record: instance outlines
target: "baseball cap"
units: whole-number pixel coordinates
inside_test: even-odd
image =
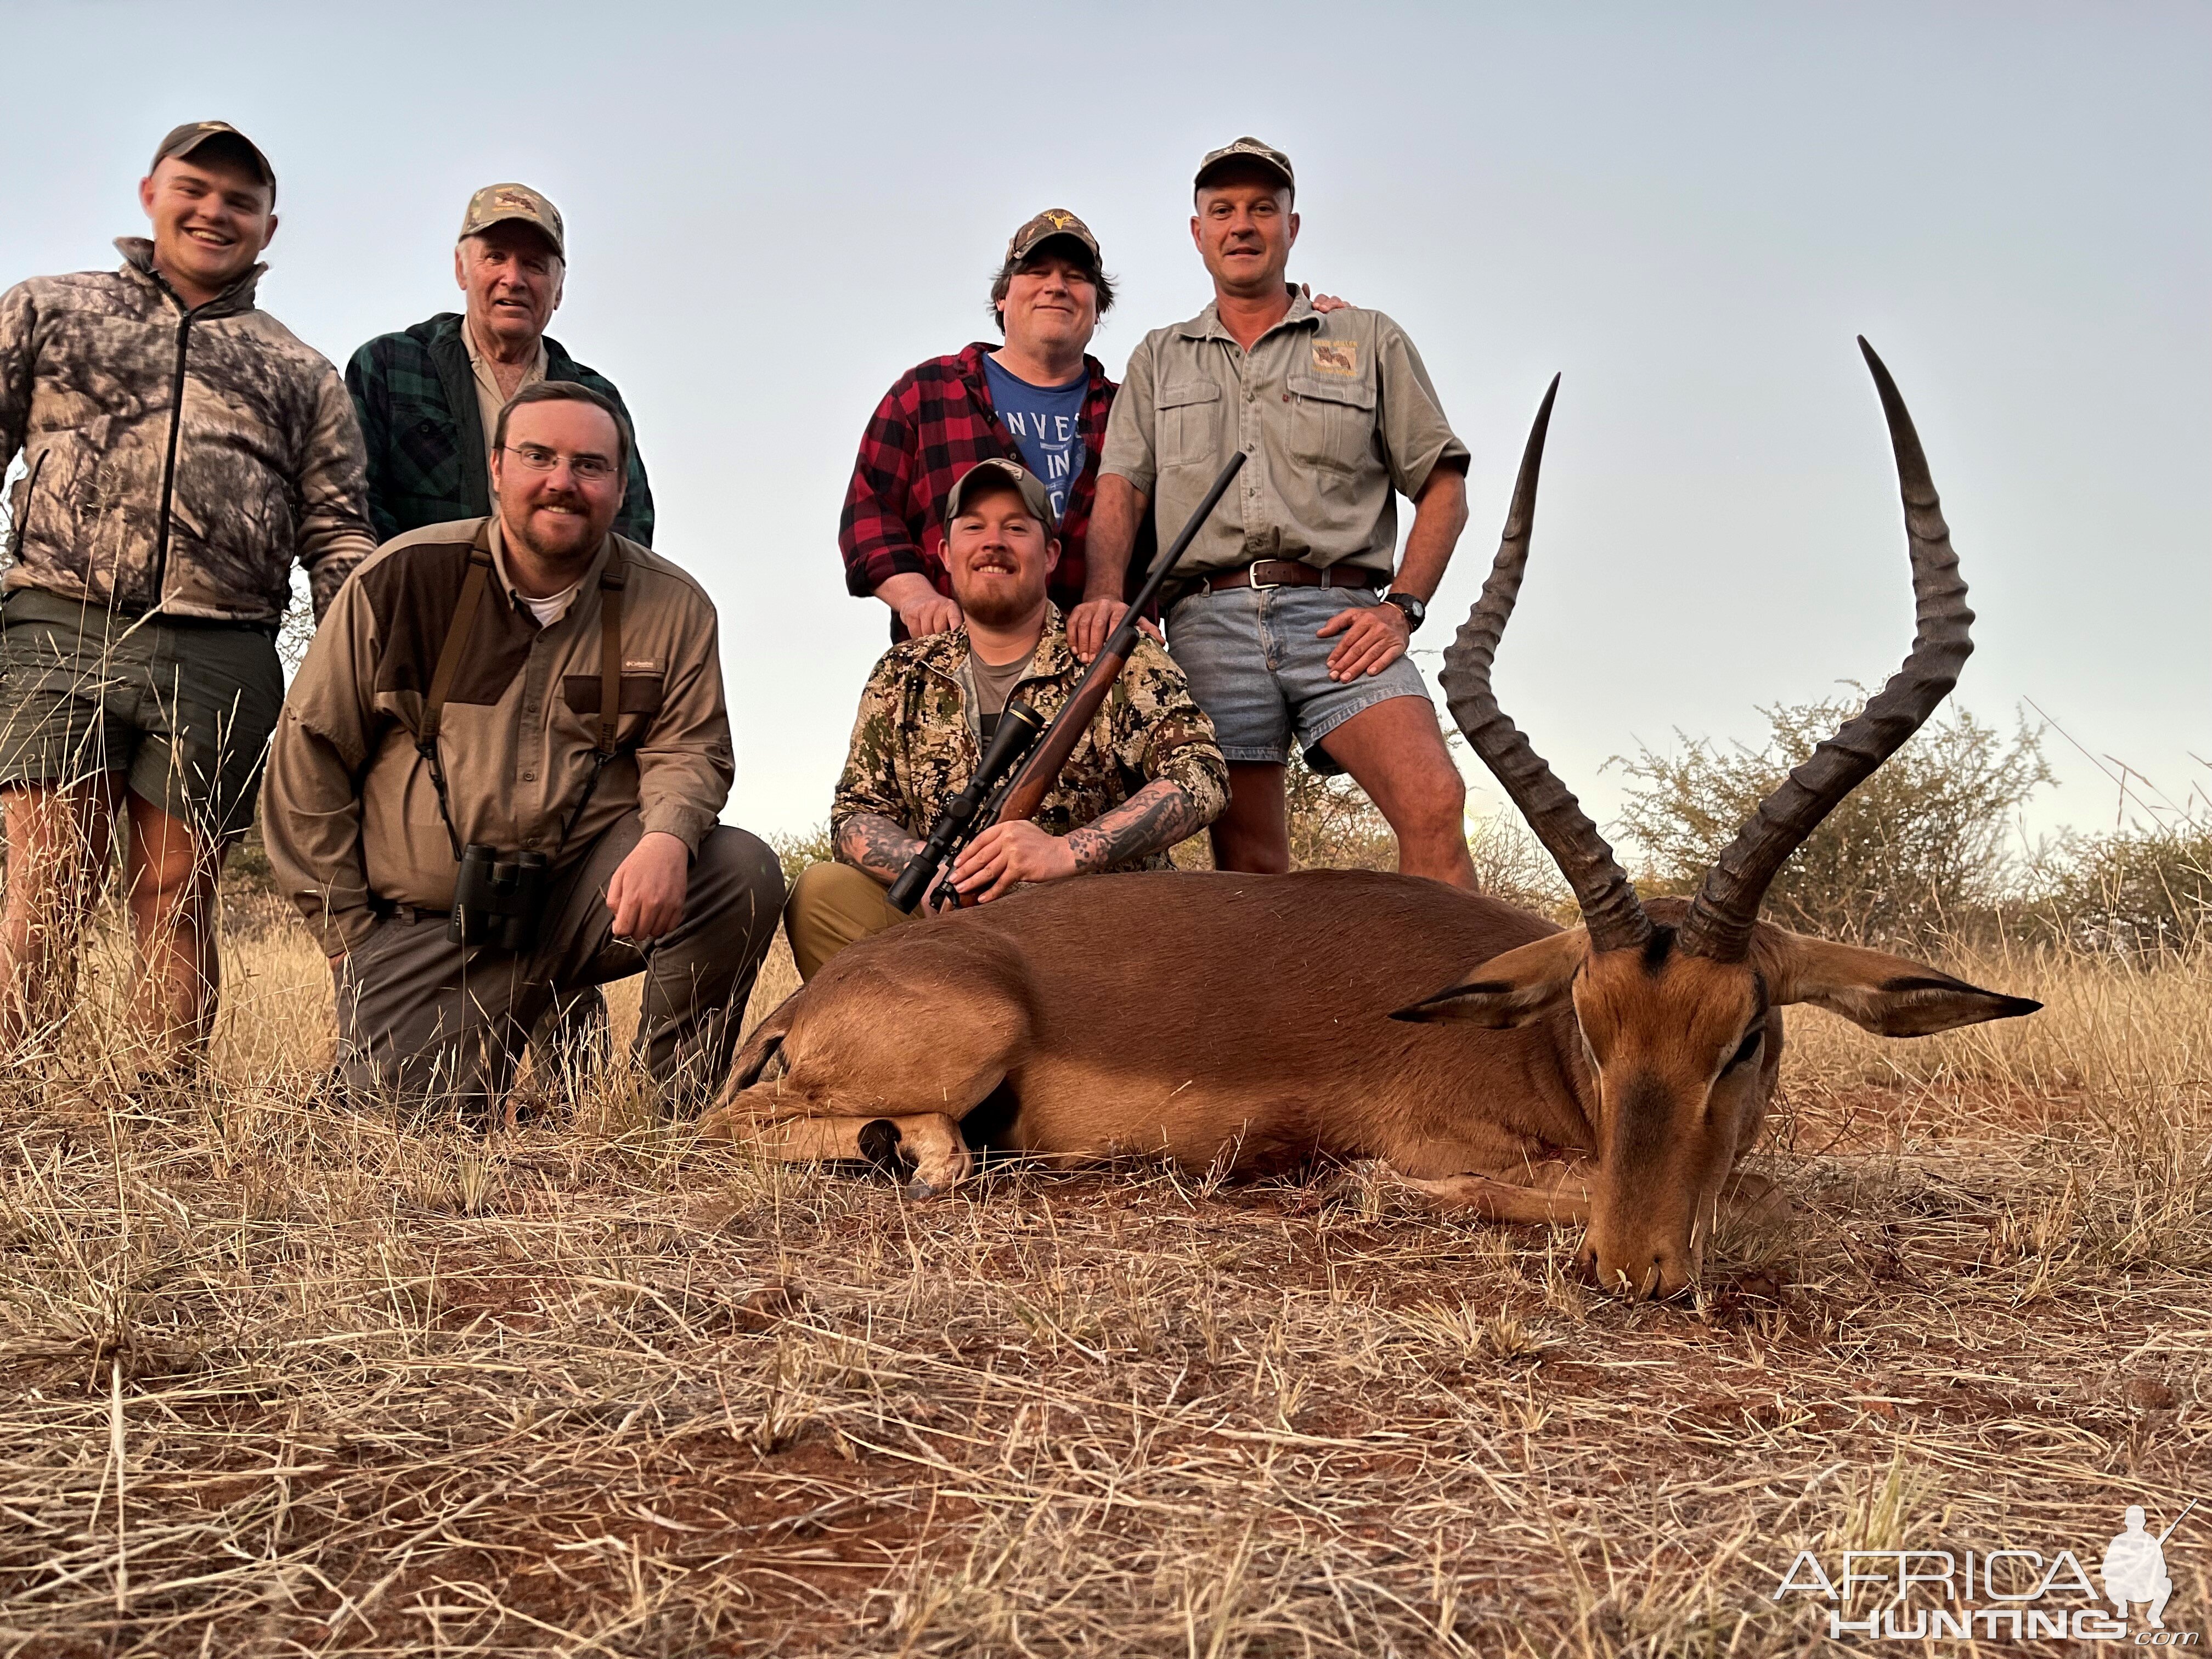
[[[987,458],[974,464],[956,481],[947,498],[945,520],[948,525],[958,515],[968,495],[982,486],[1011,483],[1018,489],[1026,506],[1048,531],[1055,527],[1048,491],[1042,482],[1018,462],[1001,458]]]
[[[458,240],[475,236],[496,223],[513,221],[528,223],[545,235],[560,258],[565,258],[565,234],[561,213],[541,192],[517,182],[492,184],[477,191],[470,198]]]
[[[1102,258],[1099,246],[1093,234],[1079,217],[1064,209],[1048,209],[1024,222],[1014,234],[1008,244],[1006,259],[1009,264],[1018,264],[1043,243],[1058,236],[1076,240],[1087,252],[1095,270]]]
[[[270,188],[272,206],[276,185],[273,168],[259,148],[232,125],[222,121],[208,120],[182,124],[171,131],[159,144],[148,171],[152,172],[163,160],[186,155],[209,140],[227,136],[243,145],[258,167],[261,181]]]
[[[1255,137],[1245,136],[1205,155],[1194,177],[1194,187],[1203,187],[1209,173],[1227,162],[1240,161],[1250,161],[1279,174],[1283,184],[1295,191],[1295,175],[1288,156]]]

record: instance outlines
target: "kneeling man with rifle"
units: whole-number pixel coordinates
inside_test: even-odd
[[[1045,593],[1060,551],[1044,484],[1018,463],[980,460],[957,481],[946,502],[948,572],[963,622],[954,629],[895,645],[878,662],[866,687],[831,816],[837,863],[811,866],[797,878],[785,915],[800,974],[808,978],[845,946],[908,918],[889,891],[922,850],[948,804],[997,782],[1020,747],[1066,704],[1085,672],[1070,652],[1062,616]],[[1109,869],[1166,868],[1168,848],[1206,826],[1225,805],[1227,769],[1210,721],[1191,696],[1181,670],[1154,641],[1140,638],[1031,812],[1004,811],[953,854],[934,902],[989,902],[1020,885]]]

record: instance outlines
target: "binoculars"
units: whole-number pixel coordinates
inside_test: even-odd
[[[488,845],[471,842],[463,851],[455,887],[447,937],[455,944],[520,952],[533,945],[550,881],[550,865],[545,854],[535,852],[503,853]]]

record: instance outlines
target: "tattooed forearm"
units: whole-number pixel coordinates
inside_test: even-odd
[[[924,843],[892,820],[878,814],[860,813],[847,820],[837,830],[835,844],[838,857],[887,884],[895,880]]]
[[[1191,797],[1179,784],[1164,778],[1154,780],[1121,805],[1070,834],[1067,840],[1079,873],[1089,873],[1144,857],[1174,846],[1203,827],[1205,821]]]

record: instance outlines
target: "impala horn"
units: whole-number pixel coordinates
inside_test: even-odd
[[[1863,336],[1857,340],[1877,386],[1889,428],[1901,489],[1917,613],[1917,638],[1901,668],[1862,711],[1817,748],[1762,804],[1708,872],[1680,930],[1682,951],[1722,963],[1744,960],[1764,896],[1783,864],[1842,800],[1922,726],[1954,686],[1972,646],[1969,633],[1973,617],[1919,440],[1895,383]]]
[[[1652,927],[1632,886],[1594,823],[1499,706],[1492,690],[1491,678],[1497,647],[1515,606],[1527,559],[1543,451],[1559,380],[1556,374],[1545,395],[1526,446],[1499,550],[1476,605],[1446,652],[1441,681],[1453,719],[1554,859],[1574,892],[1594,947],[1601,951],[1639,948],[1651,937]]]

